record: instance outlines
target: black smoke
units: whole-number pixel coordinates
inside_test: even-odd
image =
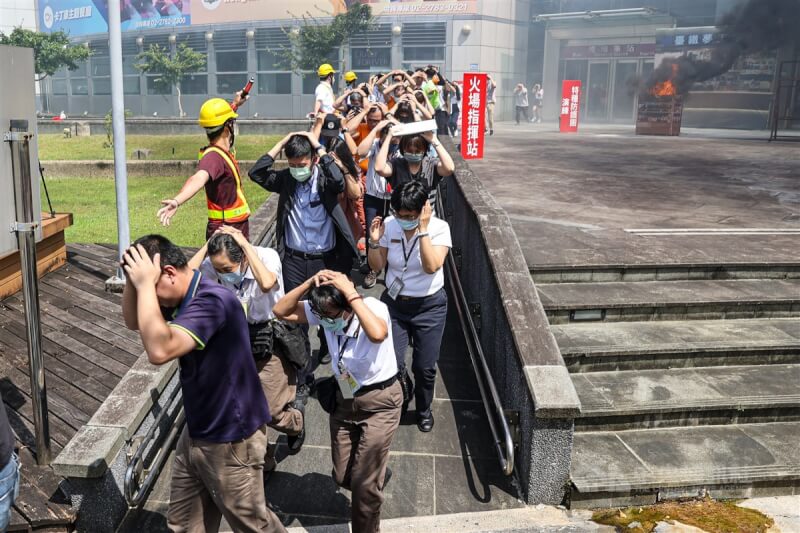
[[[664,59],[654,71],[644,87],[646,92],[656,85],[669,80],[675,85],[677,94],[686,94],[695,82],[702,82],[727,72],[742,55],[774,51],[779,48],[793,46],[796,50],[800,42],[800,0],[750,0],[739,5],[723,17],[718,26],[720,40],[713,46],[710,59],[701,59],[688,55],[675,58]]]

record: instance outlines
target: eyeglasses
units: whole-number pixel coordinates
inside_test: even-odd
[[[411,221],[415,220],[420,217],[418,216],[420,215],[401,215],[396,211],[392,209],[390,209],[390,214],[395,218],[401,220]]]
[[[336,313],[335,316],[328,316],[318,309],[313,306],[309,304],[311,312],[317,319],[322,320],[334,320],[340,317],[344,312],[344,310],[341,310]]]

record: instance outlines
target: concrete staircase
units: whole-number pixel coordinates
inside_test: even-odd
[[[762,267],[709,265],[689,268],[668,266],[581,268],[531,272],[582,404],[582,414],[575,422],[570,496],[572,508],[654,503],[659,500],[708,493],[718,498],[800,493],[800,269],[795,265]]]

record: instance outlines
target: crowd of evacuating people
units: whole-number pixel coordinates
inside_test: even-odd
[[[122,301],[126,326],[139,332],[150,361],[157,366],[178,359],[186,422],[176,448],[167,521],[174,532],[217,532],[222,516],[235,532],[285,531],[268,502],[265,481],[278,467],[275,450],[284,445],[289,455],[301,453],[307,428],[306,405],[313,395],[329,416],[333,481],[351,492],[352,531],[378,532],[384,490],[392,475],[387,465],[392,442],[403,414],[414,400],[417,430],[428,433],[434,429],[433,392],[448,303],[442,267],[452,245],[449,224],[437,216],[434,203],[439,184],[454,173],[454,162],[439,137],[456,133],[462,88],[431,66],[413,71],[395,70],[360,82],[354,72],[345,73],[346,90],[337,95],[333,66],[321,64],[310,130],[289,133],[257,161],[248,173],[251,181],[278,196],[274,249],[250,242],[249,209],[235,152],[236,111],[248,98],[240,92],[231,104],[219,97],[203,103],[198,120],[208,138],[195,172],[173,198],[163,200],[157,215],[165,226],[179,219],[180,206],[204,188],[208,210],[205,245],[191,257],[162,235],[141,236],[125,253],[121,262],[127,279]],[[354,279],[368,289],[380,281],[386,286],[379,299],[360,294]],[[405,134],[412,122],[435,120],[435,131]],[[285,441],[269,443],[268,428],[287,435]],[[309,334],[316,327],[321,349],[312,352]],[[329,364],[332,377],[315,379],[314,371]]]

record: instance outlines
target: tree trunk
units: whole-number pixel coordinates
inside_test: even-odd
[[[182,97],[180,87],[180,83],[176,84],[176,88],[178,100],[179,112],[179,118],[183,118],[185,114],[184,113],[182,105]]]

